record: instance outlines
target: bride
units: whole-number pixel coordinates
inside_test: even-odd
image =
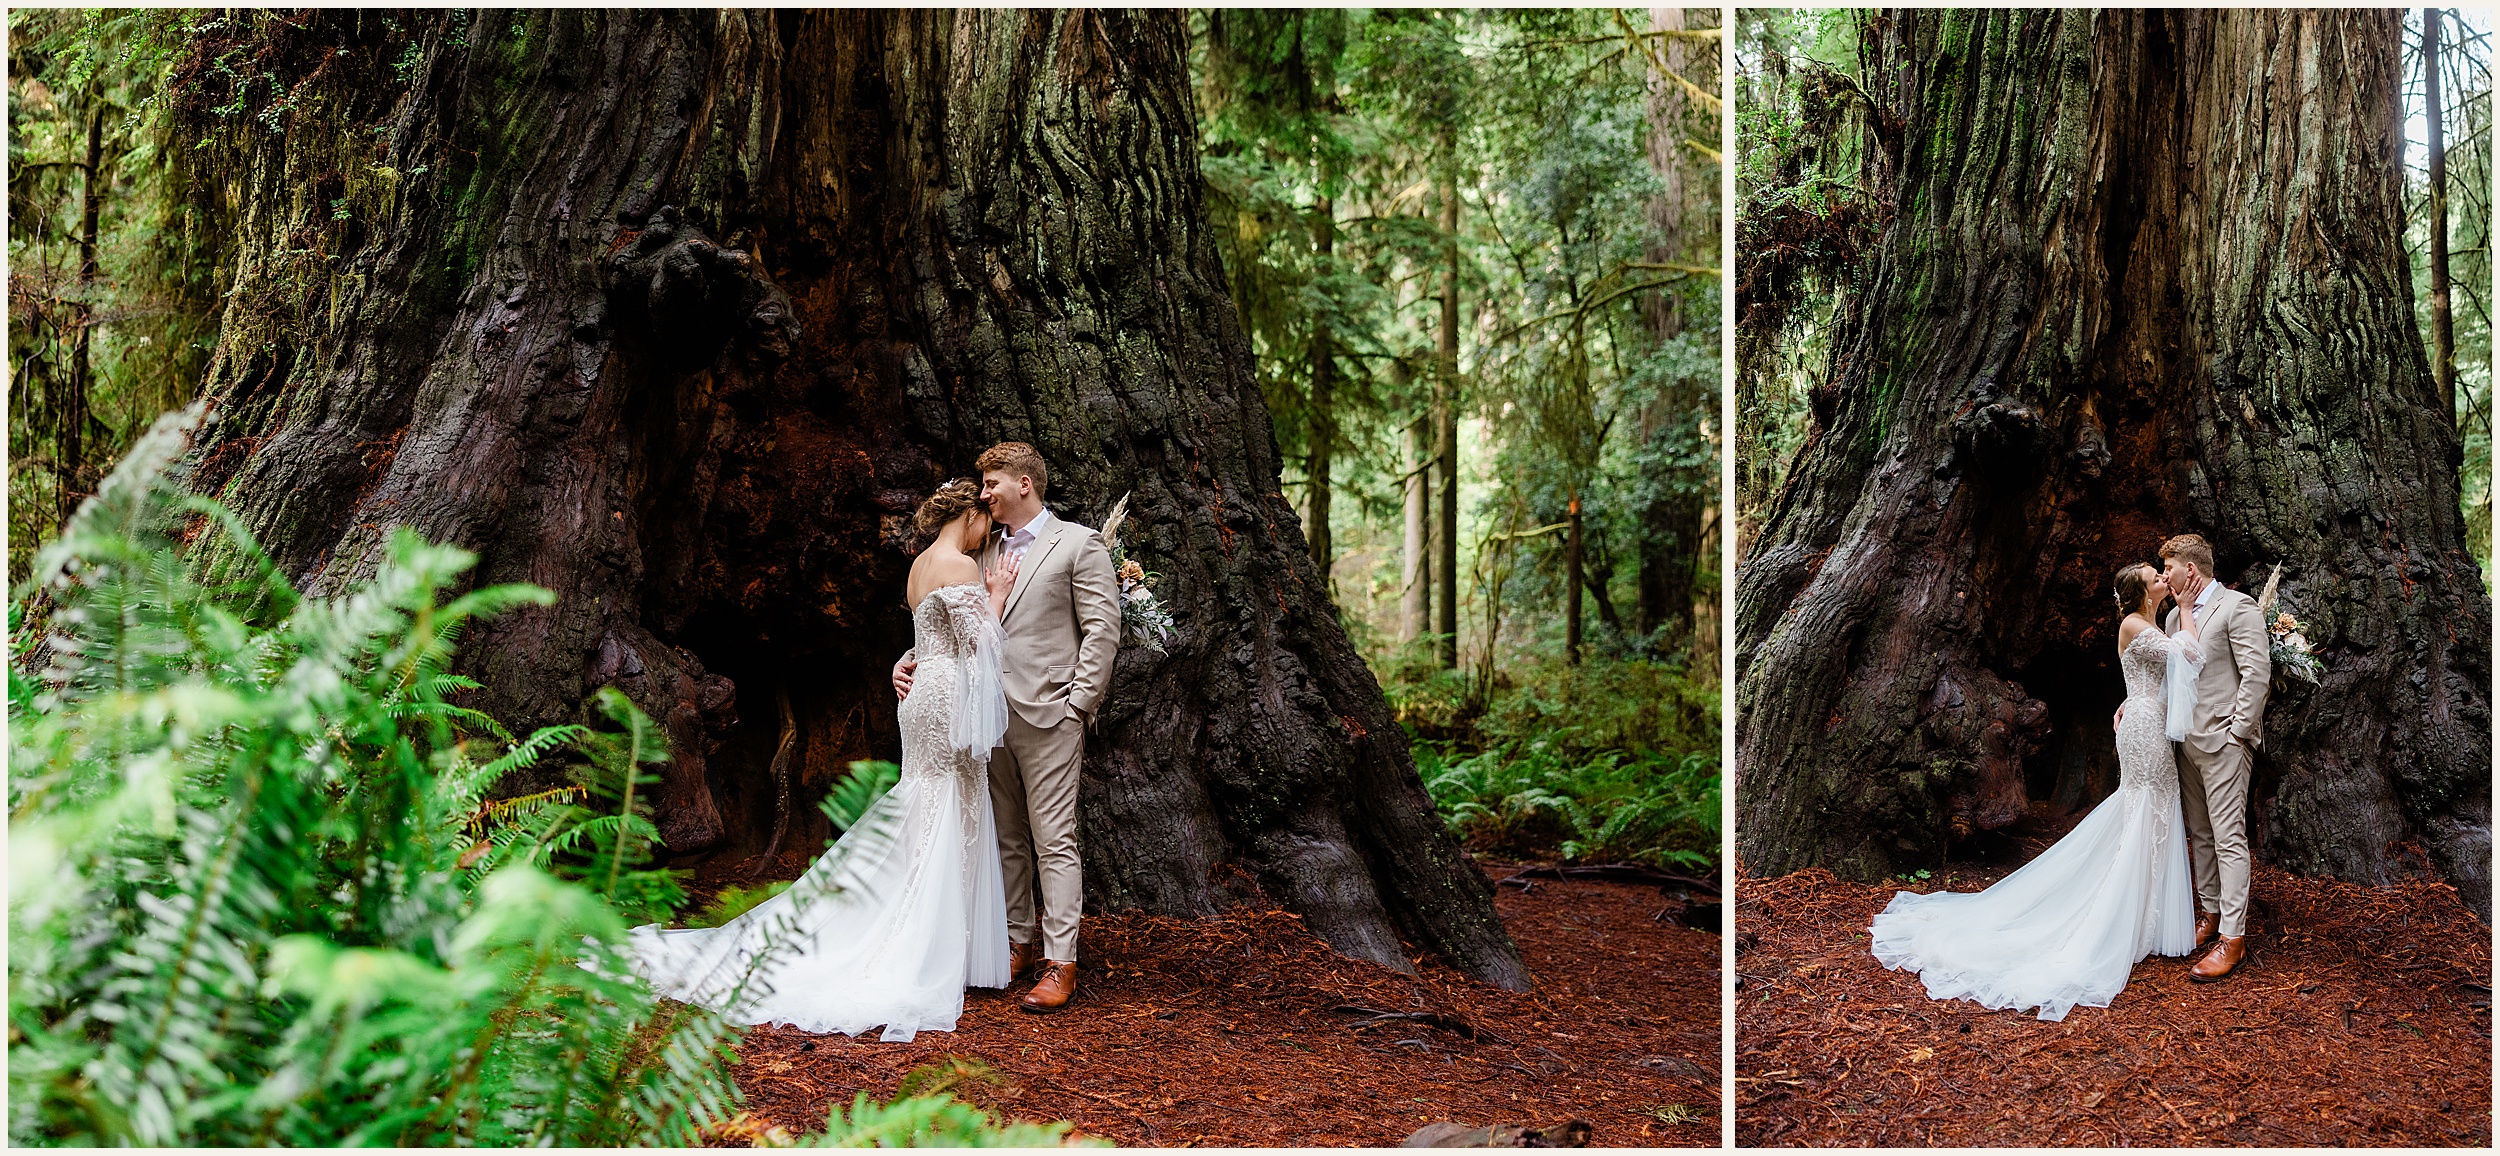
[[[661,995],[713,1008],[740,1024],[785,1023],[808,1031],[852,1034],[883,1024],[882,1040],[909,1041],[920,1030],[953,1030],[968,986],[1003,987],[1010,981],[1004,894],[987,782],[988,757],[1006,728],[1007,708],[1001,684],[1001,610],[1016,576],[1012,555],[985,575],[971,556],[992,527],[975,482],[957,478],[922,503],[913,523],[922,543],[906,582],[920,664],[913,692],[898,707],[903,756],[899,781],[788,889],[715,929],[634,928],[628,946],[633,963]]]
[[[2115,594],[2124,616],[2119,626],[2120,664],[2127,692],[2116,729],[2120,786],[2064,838],[1996,884],[1978,893],[1898,893],[1869,929],[1874,956],[1887,967],[1919,973],[1931,999],[1970,999],[1988,1008],[2037,1008],[2040,1020],[2062,1020],[2073,1006],[2106,1007],[2127,982],[2133,965],[2149,954],[2186,955],[2195,947],[2195,908],[2173,747],[2189,712],[2199,655],[2192,609],[2182,598],[2183,629],[2171,637],[2159,630],[2156,610],[2172,592],[2154,567],[2134,562],[2117,571]]]

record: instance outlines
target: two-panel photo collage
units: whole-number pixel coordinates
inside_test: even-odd
[[[25,1146],[2488,1148],[2492,1146],[2494,8],[9,9],[7,13],[8,1142]]]

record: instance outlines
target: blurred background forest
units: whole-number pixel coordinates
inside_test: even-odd
[[[1211,10],[1190,18],[1210,210],[1287,466],[1283,484],[1331,576],[1341,616],[1417,738],[1421,771],[1447,815],[1489,849],[1700,869],[1716,861],[1718,838],[1718,55],[1717,10],[1373,11]],[[160,13],[29,9],[10,16],[10,580],[23,582],[35,554],[156,415],[192,401],[232,270],[213,267],[208,194],[188,177],[158,89],[186,44],[177,20]],[[245,85],[219,115],[278,122],[293,97]]]
[[[1718,805],[1719,101],[1716,9],[1543,11],[1220,10],[1195,18],[1210,207],[1287,466],[1285,481],[1347,625],[1414,733],[1427,786],[1481,847],[1700,867],[1715,861]]]
[[[1739,320],[1736,376],[1737,504],[1741,512],[1735,546],[1739,560],[1807,433],[1809,395],[1829,365],[1828,335],[1839,290],[1857,272],[1856,255],[1875,241],[1874,209],[1864,201],[1857,144],[1858,25],[1866,9],[1738,9],[1735,43],[1739,279],[1755,279],[1765,288],[1752,317]],[[2490,242],[2492,160],[2489,16],[2473,9],[2425,9],[2408,12],[2403,85],[2408,244],[2419,328],[2434,370],[2452,377],[2456,421],[2464,449],[2461,498],[2469,545],[2489,584],[2492,579]],[[1820,221],[1819,227],[1779,245],[1763,230],[1772,219]],[[2436,34],[2425,41],[2426,14],[2437,15]]]

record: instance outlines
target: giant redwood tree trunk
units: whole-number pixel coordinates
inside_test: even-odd
[[[617,684],[666,725],[675,744],[658,820],[673,853],[753,854],[773,829],[779,693],[794,707],[800,847],[825,833],[810,804],[851,759],[899,754],[887,665],[909,644],[898,533],[919,499],[997,440],[1028,439],[1050,460],[1050,504],[1091,525],[1129,493],[1130,541],[1181,625],[1168,654],[1124,648],[1085,764],[1082,823],[1089,902],[1178,914],[1210,913],[1246,870],[1346,954],[1408,968],[1401,935],[1493,983],[1528,983],[1487,887],[1433,812],[1374,679],[1342,633],[1278,481],[1277,451],[1202,212],[1183,24],[1174,13],[590,11],[255,16],[203,40],[180,78],[188,126],[215,142],[199,152],[197,181],[233,228],[234,301],[208,382],[216,413],[199,469],[307,586],[332,591],[367,571],[397,525],[478,550],[477,582],[535,581],[561,600],[497,620],[464,644],[487,710],[522,725],[571,719],[598,685]]]
[[[2302,618],[2328,669],[2321,686],[2294,685],[2270,701],[2256,767],[2254,842],[2291,870],[2374,883],[2405,873],[2414,847],[2489,918],[2490,610],[2457,510],[2459,452],[2416,332],[2400,232],[2399,101],[2401,14],[2394,11],[1913,11],[1884,14],[1864,48],[1879,161],[1875,194],[1894,214],[1854,293],[1843,300],[1828,382],[1814,397],[1815,428],[1738,579],[1739,845],[1749,871],[1775,874],[1818,864],[1861,879],[1936,862],[1954,832],[2009,824],[2035,798],[2088,804],[2115,785],[2110,715],[2120,697],[2111,573],[2176,532],[2200,532],[2217,546],[2219,577],[2254,595],[2280,561],[2283,601]]]

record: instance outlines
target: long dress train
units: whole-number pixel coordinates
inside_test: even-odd
[[[635,927],[628,946],[635,966],[662,995],[714,1008],[738,1024],[785,1023],[810,1031],[855,1034],[883,1024],[883,1041],[910,1041],[919,1030],[952,1030],[961,1014],[966,986],[1003,987],[1009,982],[1004,894],[987,782],[987,759],[1006,727],[999,626],[980,583],[961,583],[933,591],[913,609],[918,664],[911,692],[898,707],[903,753],[899,781],[790,888],[717,928],[674,930]]]
[[[1918,972],[1931,999],[1969,999],[1994,1009],[2037,1007],[2040,1020],[2062,1020],[2073,1006],[2105,1007],[2125,985],[2134,964],[2149,954],[2185,955],[2194,948],[2194,901],[2175,757],[2166,734],[2165,667],[2194,644],[2147,627],[2129,644],[2119,663],[2129,692],[2117,731],[2120,786],[2065,837],[1994,885],[1978,893],[1900,893],[1871,922],[1871,951],[1887,967]]]

